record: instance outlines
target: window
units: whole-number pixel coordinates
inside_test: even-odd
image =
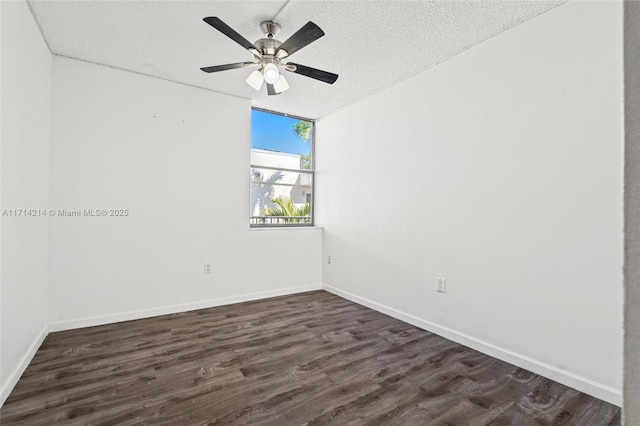
[[[315,123],[311,120],[257,109],[252,109],[250,188],[250,227],[286,226],[313,226],[313,192],[314,172],[313,149]]]

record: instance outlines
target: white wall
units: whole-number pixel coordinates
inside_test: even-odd
[[[1,28],[2,76],[1,185],[2,209],[46,209],[48,205],[51,102],[51,56],[25,2],[1,2]],[[47,258],[48,242],[47,217],[13,217],[3,216],[2,221],[1,249],[2,253],[1,288],[1,393],[0,404],[5,400],[47,332]]]
[[[250,231],[248,226],[250,134],[251,109],[249,101],[148,77],[56,56],[53,63],[53,114],[51,168],[51,207],[58,209],[129,209],[128,217],[56,217],[50,219],[50,318],[52,330],[102,323],[317,288],[321,285],[321,255],[322,233],[321,229]],[[204,262],[212,262],[212,274],[204,274]]]
[[[624,34],[625,44],[625,208],[625,359],[624,413],[624,424],[631,426],[640,424],[640,352],[640,273],[640,203],[640,2],[625,2],[625,30]]]
[[[323,263],[326,288],[620,405],[621,399],[622,361],[622,7],[620,2],[570,2],[508,31],[406,81],[320,120],[317,129],[317,223],[324,228],[324,256],[332,256],[332,264]],[[434,289],[437,275],[447,279],[448,293],[439,295]]]

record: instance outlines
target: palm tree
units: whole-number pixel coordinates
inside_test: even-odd
[[[263,216],[270,216],[285,217],[285,223],[288,223],[306,221],[303,217],[309,217],[311,213],[311,205],[307,203],[300,207],[295,205],[295,204],[291,198],[283,196],[279,196],[271,200],[277,206],[273,207],[268,207],[263,210]]]
[[[251,204],[250,209],[251,215],[253,215],[256,207],[260,208],[266,205],[274,196],[276,183],[283,179],[284,175],[283,171],[274,171],[269,177],[265,179],[265,174],[259,170],[251,168],[251,198],[250,202]]]
[[[293,130],[296,135],[305,142],[310,144],[312,137],[312,122],[303,120],[300,120],[293,125]],[[300,169],[311,169],[312,160],[311,153],[301,155],[300,162]]]
[[[293,130],[296,135],[304,141],[308,143],[311,141],[312,131],[312,122],[307,121],[303,120],[300,120],[293,125]]]

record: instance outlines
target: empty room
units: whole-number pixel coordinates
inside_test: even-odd
[[[570,425],[640,425],[640,301],[639,2],[612,1],[18,1],[0,1],[1,40],[0,415],[1,425]]]

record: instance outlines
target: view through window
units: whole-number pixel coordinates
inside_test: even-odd
[[[269,226],[308,226],[313,224],[313,190],[314,170],[313,159],[314,121],[257,109],[252,109],[250,191],[250,227]]]

